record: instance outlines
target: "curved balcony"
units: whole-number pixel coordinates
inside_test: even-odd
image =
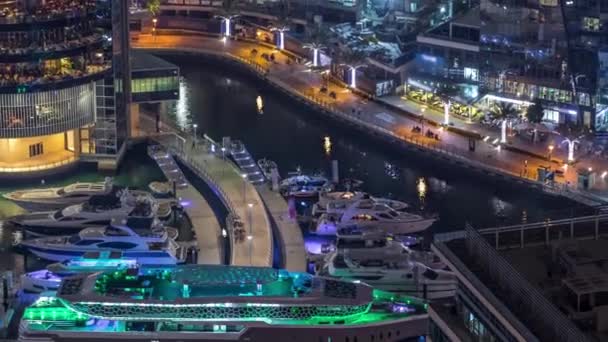
[[[93,65],[87,66],[86,71],[80,71],[73,73],[62,75],[47,75],[35,78],[23,76],[18,77],[14,76],[6,78],[0,78],[0,94],[10,94],[29,93],[66,88],[84,84],[101,79],[111,71],[110,61],[103,65]]]
[[[43,47],[17,48],[4,48],[0,47],[0,63],[14,63],[32,61],[37,61],[47,59],[54,59],[58,58],[78,55],[82,54],[91,49],[96,49],[101,48],[104,40],[103,35],[99,34],[93,34],[91,36],[76,40],[70,41],[64,43],[48,45]]]
[[[12,94],[0,94],[0,138],[13,138],[30,137],[54,134],[64,132],[93,123],[95,108],[95,92],[94,81],[57,90],[55,86],[54,90]]]
[[[93,3],[93,6],[83,5],[73,7],[51,8],[42,8],[35,13],[29,14],[23,12],[13,11],[9,9],[0,10],[0,26],[2,30],[9,29],[9,30],[41,25],[47,26],[52,23],[58,25],[68,22],[81,19],[95,14],[95,7]]]

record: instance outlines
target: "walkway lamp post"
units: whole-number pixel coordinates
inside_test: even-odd
[[[270,30],[274,32],[278,32],[278,40],[276,45],[280,50],[284,50],[284,32],[289,31],[289,27],[285,26],[280,26],[278,27],[272,27]]]
[[[450,122],[448,121],[450,120],[449,115],[451,105],[451,101],[449,100],[444,103],[444,125],[447,126],[448,126]]]
[[[249,233],[247,237],[249,241],[249,250],[250,266],[253,266],[252,261],[252,242],[253,238],[252,231],[252,209],[253,205],[252,203],[248,203],[248,213],[249,229]]]
[[[194,146],[196,147],[197,143],[197,129],[198,125],[197,124],[193,124],[194,137],[193,135]]]
[[[152,32],[154,40],[153,38],[153,40],[156,41],[157,29],[157,21],[158,21],[156,17],[155,16],[152,20],[153,24]]]
[[[550,162],[552,158],[552,154],[554,147],[553,143],[552,145],[551,143],[548,147],[549,152],[548,155],[548,159]]]
[[[570,163],[574,162],[574,151],[575,145],[580,143],[581,142],[577,139],[575,139],[565,138],[563,142],[562,140],[562,144],[567,144],[568,146],[568,157],[567,161]]]
[[[241,176],[243,180],[243,203],[246,203],[246,188],[247,174],[243,173]]]
[[[324,45],[316,43],[312,42],[314,43],[305,44],[304,43],[303,48],[307,49],[312,50],[313,54],[313,67],[318,67],[319,65],[319,58],[320,52],[324,51],[325,47]]]
[[[354,65],[346,64],[341,64],[349,68],[351,72],[350,83],[350,87],[354,89],[356,89],[357,84],[356,81],[356,71],[361,68],[367,67],[367,65],[365,64],[358,64]]]

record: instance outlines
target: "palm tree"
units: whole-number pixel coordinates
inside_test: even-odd
[[[526,116],[527,116],[528,121],[532,123],[541,123],[541,120],[542,122],[544,116],[544,112],[542,104],[540,100],[536,99],[533,104],[528,107]]]
[[[224,36],[229,37],[231,34],[230,30],[231,20],[237,18],[239,15],[239,10],[237,7],[239,0],[223,0],[222,7],[219,12],[215,17],[216,18],[220,19],[224,22],[225,28],[224,32]]]
[[[326,49],[325,43],[326,37],[323,31],[319,29],[315,29],[309,38],[309,42],[303,45],[303,48],[311,50],[313,54],[313,67],[318,67],[318,54]]]
[[[351,79],[350,85],[352,88],[356,88],[356,71],[360,68],[367,67],[367,64],[365,62],[367,56],[363,52],[356,50],[350,50],[347,52],[342,54],[340,59],[341,61],[340,65],[348,67],[351,71]]]
[[[507,143],[506,136],[507,123],[518,115],[518,111],[511,103],[505,102],[500,102],[496,104],[492,110],[496,117],[502,119],[501,130],[501,138],[500,143]]]
[[[160,0],[148,0],[147,4],[147,8],[154,18],[155,17],[156,17],[159,12],[160,8]]]
[[[497,118],[504,119],[511,119],[517,116],[517,111],[514,106],[510,103],[506,102],[498,102],[500,103],[494,105],[492,109],[492,111]]]
[[[289,0],[281,0],[278,5],[279,11],[277,17],[270,30],[274,31],[279,33],[279,37],[278,46],[280,49],[284,49],[284,32],[289,31],[291,23]]]

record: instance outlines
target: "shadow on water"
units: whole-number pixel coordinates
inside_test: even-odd
[[[438,214],[440,219],[431,230],[437,232],[460,229],[467,221],[478,227],[484,227],[542,220],[546,217],[569,216],[578,205],[568,200],[547,195],[523,186],[492,178],[411,152],[397,149],[341,126],[317,114],[252,77],[236,73],[232,70],[217,64],[201,64],[200,58],[186,57],[175,57],[170,60],[180,66],[183,78],[180,86],[181,98],[167,114],[184,127],[197,123],[199,134],[207,133],[216,140],[228,135],[243,141],[255,158],[269,158],[276,161],[283,175],[299,166],[307,172],[323,172],[329,176],[331,160],[338,159],[341,177],[350,177],[363,180],[362,190],[378,195],[404,200],[417,210]],[[256,96],[262,96],[264,104],[264,114],[257,113]]]

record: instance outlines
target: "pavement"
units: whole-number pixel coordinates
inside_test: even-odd
[[[240,240],[234,238],[235,234],[231,234],[232,239],[231,252],[231,265],[268,267],[273,265],[273,250],[272,227],[263,202],[254,186],[242,178],[241,174],[234,164],[227,158],[210,152],[200,138],[194,143],[192,135],[177,130],[163,123],[160,134],[166,134],[156,138],[166,146],[175,148],[183,159],[204,179],[217,196],[227,202],[228,210],[236,214],[244,225],[245,234],[252,237]],[[217,220],[210,217],[212,211],[205,199],[195,190],[191,186],[178,193],[182,200],[191,200],[185,211],[189,214],[195,232],[198,246],[200,248],[198,261],[203,263],[219,261],[223,242],[222,232]],[[137,127],[138,135],[153,134],[154,126],[153,120],[142,114]]]
[[[443,114],[428,108],[424,114],[424,121],[419,118],[420,108],[417,104],[393,98],[383,98],[386,102],[371,101],[357,94],[340,84],[324,81],[322,73],[310,70],[305,64],[288,63],[288,58],[275,49],[247,41],[225,40],[197,35],[141,35],[132,45],[137,48],[204,51],[209,53],[230,55],[267,70],[266,76],[269,80],[296,91],[302,95],[323,103],[326,107],[390,131],[405,139],[418,142],[422,145],[456,154],[468,159],[499,169],[508,174],[536,181],[538,168],[545,167],[565,170],[563,176],[554,178],[559,188],[573,188],[577,181],[576,169],[590,167],[601,172],[608,169],[608,162],[592,159],[582,159],[574,166],[564,167],[566,149],[557,140],[551,162],[548,158],[548,150],[545,145],[528,143],[517,137],[512,137],[509,145],[518,148],[498,148],[490,143],[493,139],[475,141],[476,147],[474,152],[469,151],[470,136],[455,131],[438,128],[434,123],[443,122]],[[451,121],[455,127],[484,136],[499,137],[499,132],[477,124],[472,124],[451,116]],[[422,128],[423,133],[430,129],[440,139],[428,138],[423,134],[411,132],[414,126]],[[593,191],[602,191],[608,189],[608,184],[599,176]],[[260,56],[274,54],[276,58],[272,63]],[[322,85],[328,88],[327,94],[319,92]],[[332,91],[336,94],[335,98],[328,96]],[[257,50],[257,54],[252,54],[253,49]],[[407,116],[404,111],[411,112]],[[390,107],[397,106],[400,110]]]

